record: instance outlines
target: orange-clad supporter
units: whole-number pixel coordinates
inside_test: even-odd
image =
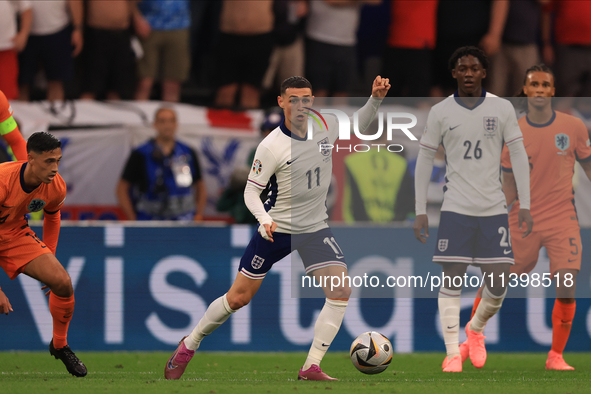
[[[58,173],[58,167],[62,156],[61,149],[61,142],[52,135],[45,132],[36,132],[27,141],[27,162],[0,163],[0,266],[10,278],[14,279],[21,273],[43,282],[49,290],[49,310],[53,319],[53,338],[49,345],[50,354],[63,362],[67,369],[72,375],[80,377],[87,375],[87,369],[67,345],[67,333],[74,309],[75,301],[70,277],[55,256],[60,227],[60,211],[66,196],[66,184]],[[45,213],[43,228],[43,240],[39,239],[29,227],[24,214],[41,211]],[[8,314],[13,311],[7,295],[0,290],[0,313]]]
[[[546,370],[575,370],[563,360],[563,352],[569,337],[576,306],[575,299],[576,277],[580,269],[582,248],[579,225],[574,203],[573,179],[575,162],[579,162],[591,181],[591,142],[586,128],[580,119],[552,109],[551,97],[555,94],[553,73],[546,65],[536,65],[527,70],[523,90],[524,95],[528,97],[528,114],[519,120],[530,165],[531,212],[535,225],[532,233],[526,238],[520,237],[517,216],[520,206],[507,148],[503,150],[502,169],[504,173],[503,188],[509,205],[513,203],[509,216],[511,239],[515,260],[510,272],[518,275],[531,272],[536,265],[540,249],[545,246],[550,262],[550,279],[557,281],[557,298],[554,305],[552,317],[553,334],[552,345],[546,364]]]
[[[19,130],[15,120],[12,115],[12,109],[4,93],[0,89],[0,133],[9,145],[16,160],[26,160],[27,156],[26,143]]]

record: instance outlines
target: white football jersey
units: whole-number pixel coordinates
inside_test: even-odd
[[[269,185],[269,195],[264,205],[266,210],[277,225],[277,232],[297,234],[314,232],[327,227],[326,198],[332,175],[332,150],[320,145],[334,143],[338,137],[338,123],[331,117],[326,117],[329,130],[314,129],[313,140],[303,139],[292,133],[283,124],[274,130],[261,142],[256,151],[253,164],[247,181],[262,189]]]
[[[507,213],[505,198],[500,177],[501,152],[504,144],[508,145],[523,139],[521,131],[518,125],[513,105],[507,100],[486,92],[483,88],[483,94],[475,107],[471,108],[465,106],[454,94],[431,108],[426,127],[420,143],[422,149],[437,150],[440,144],[444,145],[446,156],[446,183],[444,187],[444,200],[441,210],[472,216],[490,216]]]

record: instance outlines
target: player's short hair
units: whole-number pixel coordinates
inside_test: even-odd
[[[283,95],[288,88],[308,88],[312,91],[312,86],[310,82],[305,78],[301,76],[293,76],[284,80],[281,85],[280,90],[280,94]]]
[[[527,69],[524,76],[523,86],[525,86],[527,82],[528,75],[533,72],[543,72],[551,74],[554,79],[554,74],[550,67],[542,63],[539,63]],[[515,93],[515,97],[527,97],[525,93],[523,92],[523,88],[520,88],[516,94]],[[525,105],[526,109],[527,107],[527,102]]]
[[[44,152],[49,152],[61,147],[62,144],[61,141],[51,134],[47,132],[35,132],[28,138],[27,145],[27,153],[34,152],[40,154]]]
[[[159,114],[164,111],[171,111],[174,115],[176,120],[177,118],[177,112],[170,106],[161,106],[155,111],[154,116],[154,121],[158,118]]]
[[[488,69],[489,63],[488,57],[486,55],[482,50],[474,46],[465,46],[457,49],[452,55],[449,60],[448,64],[449,72],[456,68],[457,61],[462,57],[471,55],[472,56],[478,58],[479,61],[484,69]]]
[[[524,80],[523,85],[525,86],[527,81],[528,75],[533,72],[544,72],[552,75],[554,79],[554,74],[550,67],[546,65],[543,63],[539,63],[527,69],[524,76]]]

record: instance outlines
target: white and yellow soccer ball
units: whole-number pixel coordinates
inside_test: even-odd
[[[366,332],[358,336],[352,343],[350,351],[351,360],[354,366],[361,372],[367,374],[377,374],[383,372],[390,364],[392,360],[393,352],[392,346],[389,340],[383,335],[374,331]]]

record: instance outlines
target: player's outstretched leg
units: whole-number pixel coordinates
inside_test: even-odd
[[[224,294],[210,304],[204,315],[194,329],[191,334],[182,338],[177,348],[167,362],[165,368],[165,378],[175,380],[180,378],[183,374],[189,362],[194,355],[204,337],[210,334],[228,319],[235,310],[230,308],[227,298],[227,294]]]
[[[325,295],[327,296],[325,304],[318,317],[315,324],[313,341],[306,360],[298,374],[298,380],[309,380],[313,381],[334,380],[339,380],[329,376],[321,370],[320,364],[327,351],[340,328],[346,309],[351,291],[350,286],[344,285],[333,289],[329,288],[324,288]],[[315,277],[322,276],[336,276],[340,278],[347,275],[347,269],[341,266],[331,266],[316,270],[313,273]]]
[[[552,347],[548,355],[545,367],[548,370],[556,370],[571,371],[576,369],[564,361],[563,352],[569,337],[573,319],[575,314],[576,302],[568,303],[561,302],[561,299],[556,299],[553,310],[552,319],[553,330]]]
[[[228,292],[211,303],[203,316],[191,334],[181,339],[179,345],[167,362],[165,368],[165,379],[179,379],[183,374],[196,349],[198,349],[203,338],[211,333],[220,326],[236,311],[249,303],[260,287],[264,276],[259,279],[251,279],[240,273],[239,272],[232,286]]]
[[[78,358],[68,345],[58,349],[55,348],[53,338],[49,345],[49,351],[51,355],[58,359],[62,361],[66,367],[69,373],[77,377],[83,377],[87,375],[87,370],[85,366]]]
[[[482,299],[472,319],[466,326],[466,332],[468,336],[469,357],[473,365],[477,368],[482,368],[485,364],[487,356],[484,339],[483,331],[489,319],[497,313],[501,307],[507,291],[506,287],[501,295],[494,295],[486,286],[482,293]]]
[[[460,353],[460,349],[458,345],[459,341],[460,312],[461,302],[460,296],[462,290],[453,290],[441,287],[438,296],[438,307],[440,314],[440,322],[444,339],[447,355],[442,364],[442,368],[443,372],[462,372],[462,359]]]
[[[87,375],[87,369],[70,348],[67,342],[67,335],[70,322],[72,318],[75,304],[73,289],[69,275],[52,253],[46,253],[34,259],[25,266],[24,273],[46,284],[50,288],[49,301],[49,310],[52,316],[53,324],[53,338],[49,345],[50,354],[56,358],[61,360],[70,374],[79,377],[83,377]]]
[[[85,366],[74,353],[67,344],[67,333],[74,309],[75,302],[73,293],[70,297],[60,297],[51,292],[49,299],[49,307],[53,320],[53,338],[49,346],[50,354],[56,358],[61,360],[64,364],[69,373],[77,377],[83,377],[87,375],[87,370]]]
[[[340,328],[348,302],[348,301],[335,300],[327,298],[324,306],[319,315],[315,324],[314,337],[309,353],[304,365],[300,370],[298,374],[298,380],[310,380],[314,381],[329,380],[339,380],[329,376],[320,369],[320,364],[329,347]]]

